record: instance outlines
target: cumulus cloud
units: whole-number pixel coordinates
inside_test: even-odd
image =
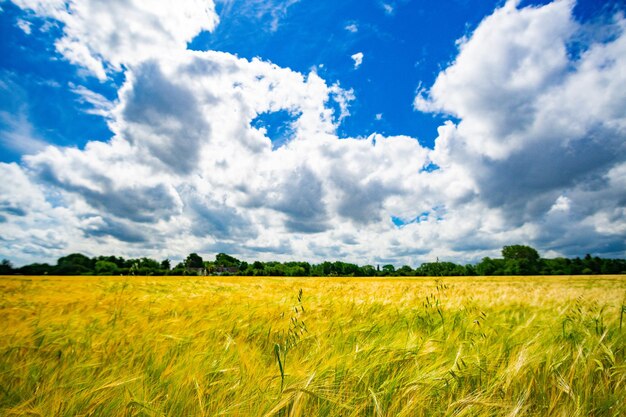
[[[180,250],[235,243],[268,256],[294,246],[284,244],[296,236],[322,236],[321,240],[332,239],[336,231],[374,223],[384,217],[384,210],[391,197],[407,192],[406,174],[412,175],[425,163],[427,151],[414,139],[407,137],[387,138],[377,135],[367,139],[337,139],[336,129],[354,95],[336,85],[328,85],[314,73],[305,75],[256,59],[249,61],[225,53],[185,51],[178,55],[149,60],[128,70],[118,98],[109,112],[109,125],[115,136],[108,142],[89,142],[84,149],[50,147],[24,159],[31,180],[59,193],[79,211],[79,230],[89,239],[100,238],[111,244],[152,246],[155,239],[174,236],[187,237]],[[286,110],[294,115],[292,140],[275,150],[265,132],[252,125],[258,115]],[[393,160],[403,165],[402,169],[393,169]],[[329,104],[332,100],[337,103],[337,113]],[[300,256],[313,257],[319,255],[304,252]],[[151,247],[158,253],[166,249]]]
[[[204,30],[212,30],[218,21],[213,0],[167,0],[155,2],[136,2],[128,0],[120,0],[104,2],[95,0],[12,0],[15,4],[24,9],[29,10],[41,18],[52,19],[63,24],[63,36],[56,41],[55,45],[58,52],[71,62],[85,68],[101,80],[106,79],[108,70],[120,71],[123,65],[130,65],[141,62],[150,57],[174,50],[185,49],[187,43],[200,32]]]
[[[463,132],[468,139],[468,146],[493,158],[505,158],[509,152],[527,144],[527,138],[520,134],[529,124],[541,109],[536,103],[538,97],[557,85],[567,73],[569,64],[566,43],[577,27],[571,15],[573,3],[569,1],[558,1],[539,8],[517,9],[515,1],[509,1],[506,5],[484,20],[469,39],[461,39],[459,54],[452,65],[440,73],[425,99],[422,93],[416,97],[415,106],[418,110],[443,112],[461,119]]]
[[[352,55],[351,56],[351,57],[354,62],[354,69],[358,69],[361,65],[363,61],[364,55],[362,52],[359,52]]]
[[[516,1],[510,1],[482,22],[473,34],[459,43],[459,54],[453,63],[439,74],[432,88],[420,90],[415,100],[417,110],[450,114],[460,120],[457,124],[449,123],[440,129],[432,159],[441,167],[463,169],[477,186],[474,198],[493,210],[500,210],[508,228],[526,227],[529,232],[527,239],[545,243],[557,238],[559,232],[571,233],[574,225],[585,224],[590,226],[586,233],[600,239],[608,233],[593,219],[610,218],[619,230],[621,222],[615,214],[623,210],[624,200],[616,197],[617,188],[606,179],[626,158],[624,123],[626,119],[626,78],[624,74],[626,45],[625,22],[622,16],[615,16],[613,23],[604,28],[614,34],[608,41],[589,43],[578,58],[568,52],[568,44],[585,29],[572,17],[573,1],[557,1],[544,6],[518,8]],[[560,230],[554,230],[550,222],[562,222]],[[555,214],[569,212],[569,216]]]
[[[65,23],[62,45],[78,42],[65,57],[81,65],[103,78],[108,70],[125,70],[125,80],[114,103],[104,102],[84,88],[71,87],[85,102],[105,113],[113,136],[108,142],[89,142],[83,149],[48,146],[25,158],[21,164],[0,164],[3,181],[0,214],[6,255],[18,261],[48,259],[72,251],[176,258],[193,251],[202,253],[224,251],[251,259],[336,258],[363,263],[392,262],[413,264],[438,258],[469,261],[496,254],[502,245],[523,242],[554,253],[578,255],[587,251],[612,255],[624,253],[626,164],[626,39],[624,19],[618,15],[608,29],[614,35],[601,42],[589,42],[577,57],[568,52],[568,44],[582,29],[572,16],[573,2],[559,1],[547,5],[521,8],[512,0],[497,10],[459,43],[458,57],[414,100],[416,109],[455,117],[439,128],[434,150],[422,146],[417,139],[405,136],[388,137],[374,133],[365,138],[339,138],[337,131],[342,119],[348,116],[353,92],[328,83],[314,72],[304,74],[258,59],[246,60],[227,53],[185,50],[181,45],[198,31],[214,27],[213,3],[187,2],[178,10],[146,10],[119,0],[113,7],[127,7],[138,16],[137,27],[121,30],[118,50],[108,37],[116,27],[113,23],[91,34],[82,32],[96,17],[86,9],[92,3],[15,1],[42,16]],[[290,137],[282,146],[274,147],[266,129],[254,124],[259,115],[290,114]],[[182,15],[190,19],[187,29],[166,35],[155,28],[179,22]],[[146,54],[124,43],[145,32]],[[151,49],[156,40],[172,47],[166,54]],[[356,54],[356,68],[364,56]]]

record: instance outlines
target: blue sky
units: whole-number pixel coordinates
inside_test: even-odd
[[[436,258],[470,262],[496,253],[503,244],[522,243],[536,245],[546,256],[594,254],[624,256],[624,203],[622,193],[624,150],[620,88],[621,47],[625,6],[621,1],[382,1],[236,0],[165,2],[153,9],[121,1],[110,7],[79,1],[0,1],[0,162],[11,179],[5,187],[0,220],[7,225],[0,254],[18,262],[53,258],[69,251],[178,258],[188,250],[209,253],[224,250],[246,258],[340,258],[363,263],[387,260],[414,264]],[[44,208],[27,210],[29,196],[12,195],[19,184],[37,195]],[[147,212],[135,213],[124,199],[135,195]],[[585,82],[592,90],[584,107],[574,102],[584,97]],[[563,125],[561,139],[551,133]],[[550,98],[568,101],[561,107]],[[55,244],[45,243],[52,232]]]

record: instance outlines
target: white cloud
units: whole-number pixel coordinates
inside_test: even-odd
[[[279,29],[282,20],[286,18],[291,7],[299,3],[302,0],[247,0],[242,2],[234,0],[216,0],[222,5],[220,15],[226,18],[234,15],[239,16],[245,16],[258,22],[260,29],[275,32]]]
[[[609,236],[604,222],[591,219],[612,219],[614,226],[625,203],[614,184],[604,180],[626,156],[623,145],[625,138],[626,107],[618,103],[626,103],[626,49],[625,20],[617,15],[613,24],[602,28],[614,34],[610,41],[589,44],[577,60],[568,55],[567,44],[584,29],[572,17],[572,1],[557,1],[544,6],[518,9],[516,2],[510,1],[481,23],[473,34],[460,42],[460,51],[453,64],[440,73],[432,87],[418,92],[415,102],[417,110],[451,114],[460,120],[456,125],[449,122],[440,130],[432,160],[447,171],[452,168],[462,170],[476,184],[473,199],[481,201],[491,210],[501,210],[506,228],[527,227],[527,241],[549,242],[556,249],[573,248],[584,239],[572,229],[584,224],[587,241],[604,242],[615,253],[623,253],[625,246]]]
[[[16,24],[26,35],[30,35],[32,30],[32,23],[26,20],[22,19],[18,19]]]
[[[22,261],[47,260],[72,251],[176,258],[193,251],[206,255],[223,250],[248,259],[336,259],[375,264],[383,260],[414,264],[436,258],[467,261],[497,254],[501,245],[527,242],[555,254],[580,254],[600,247],[605,254],[624,254],[626,158],[625,143],[626,99],[626,40],[624,19],[617,16],[610,41],[590,44],[575,61],[567,54],[566,43],[581,29],[572,16],[572,3],[561,1],[544,6],[518,9],[514,1],[497,10],[460,44],[458,58],[414,101],[417,109],[455,115],[459,122],[441,125],[434,150],[423,147],[414,137],[371,135],[366,138],[339,138],[337,132],[341,119],[348,116],[354,92],[329,84],[314,72],[303,74],[257,59],[245,60],[226,53],[188,51],[181,48],[131,59],[117,100],[111,103],[81,86],[71,87],[85,102],[107,117],[114,138],[107,142],[89,142],[84,149],[48,147],[24,158],[23,164],[0,164],[4,187],[0,207],[6,256]],[[279,112],[290,114],[291,137],[274,149],[265,129],[253,126],[257,116]],[[88,55],[107,68],[127,59],[114,54],[95,52],[91,35],[65,35],[63,39],[79,39]],[[51,17],[63,2],[31,2],[32,7]],[[77,12],[69,26],[82,28],[93,18]],[[406,223],[401,227],[393,225],[392,216]]]
[[[460,128],[468,139],[468,146],[493,158],[503,158],[523,144],[524,139],[520,132],[536,114],[536,98],[558,84],[566,74],[569,63],[565,44],[575,30],[577,25],[571,16],[572,1],[558,1],[539,8],[527,8],[518,10],[510,0],[506,5],[484,20],[470,38],[461,42],[459,54],[452,65],[439,74],[427,97],[420,94],[416,97],[415,106],[418,110],[444,112],[463,120]]]
[[[90,142],[84,150],[51,147],[25,159],[29,174],[34,181],[56,190],[82,220],[75,225],[83,236],[75,241],[99,241],[102,249],[117,252],[135,247],[153,247],[156,238],[176,242],[181,252],[229,244],[253,254],[258,251],[270,258],[285,249],[285,256],[293,256],[297,246],[284,245],[300,235],[299,256],[318,257],[309,247],[311,242],[332,242],[338,230],[350,230],[367,225],[379,230],[389,203],[402,210],[403,203],[392,199],[406,193],[416,172],[412,167],[424,165],[427,153],[415,139],[404,137],[337,140],[336,127],[353,96],[336,85],[329,86],[313,72],[307,76],[257,60],[247,61],[225,53],[188,51],[176,56],[150,61],[129,70],[118,101],[110,114],[110,125],[116,136],[108,143]],[[258,114],[286,110],[298,115],[294,125],[294,139],[273,151],[269,138],[250,124]],[[336,114],[326,104],[335,100],[342,110]],[[158,246],[149,253],[165,256],[167,248]]]
[[[344,28],[348,31],[352,33],[357,33],[359,29],[356,23],[353,23],[349,24]]]
[[[568,212],[570,209],[571,204],[571,200],[565,196],[559,196],[555,202],[550,209],[549,212]]]
[[[77,237],[75,212],[70,208],[53,206],[48,200],[55,195],[46,195],[45,188],[35,184],[27,171],[14,163],[8,164],[0,162],[0,175],[3,179],[0,183],[0,221],[3,231],[0,241],[2,241],[2,257],[8,257],[18,264],[28,262],[32,262],[37,259],[49,259],[53,256],[59,256],[67,250],[78,249],[78,247],[70,247],[73,238]],[[75,242],[84,243],[79,240]]]
[[[364,55],[362,52],[359,52],[352,55],[351,56],[351,57],[354,62],[354,69],[358,69],[361,65],[363,61]]]
[[[71,91],[77,95],[79,102],[90,106],[84,110],[86,113],[100,116],[108,118],[113,107],[113,103],[112,103],[102,95],[90,90],[83,86],[70,83],[69,86]]]
[[[276,32],[278,29],[281,18],[282,19],[286,16],[290,7],[300,2],[300,0],[284,0],[276,4],[271,5],[271,2],[264,1],[265,7],[271,7],[271,13],[272,18],[270,26],[272,32]]]
[[[29,117],[30,111],[28,104],[28,96],[26,92],[15,80],[15,74],[8,72],[2,72],[0,82],[0,94],[5,100],[4,104],[5,110],[0,111],[0,142],[5,149],[11,150],[19,154],[32,154],[44,149],[47,144],[45,140],[37,131],[33,125]]]
[[[33,126],[29,120],[25,108],[22,107],[17,109],[17,113],[11,113],[0,110],[0,140],[6,149],[10,149],[20,154],[31,154],[36,153],[44,149],[46,145],[46,141],[37,134]]]
[[[120,71],[123,65],[132,65],[157,55],[169,53],[174,50],[184,50],[187,43],[203,30],[211,30],[217,25],[218,20],[212,0],[167,0],[156,2],[137,2],[126,0],[103,2],[96,0],[12,0],[21,8],[30,10],[40,17],[52,19],[63,23],[63,36],[56,41],[56,49],[69,61],[88,69],[92,74],[102,80],[106,79],[106,71]]]
[[[389,3],[383,3],[385,2],[381,3],[381,7],[382,7],[386,15],[393,15],[395,11],[395,8],[393,4]]]

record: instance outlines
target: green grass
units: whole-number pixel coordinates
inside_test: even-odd
[[[448,416],[626,416],[625,306],[626,276],[596,277],[527,277],[412,279],[247,278],[59,277],[0,277],[0,415],[10,416]]]

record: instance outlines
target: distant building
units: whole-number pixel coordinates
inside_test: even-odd
[[[213,272],[217,275],[225,275],[223,274],[235,275],[239,273],[239,268],[234,266],[216,266]]]

